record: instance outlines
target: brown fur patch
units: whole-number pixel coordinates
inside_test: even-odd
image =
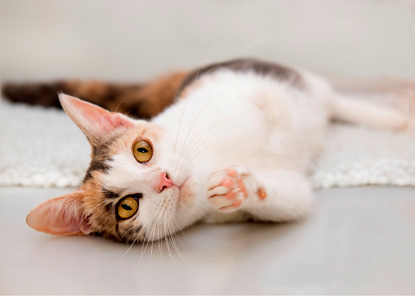
[[[110,83],[91,80],[87,81],[69,80],[71,81],[58,81],[50,83],[7,83],[2,86],[2,92],[5,97],[14,102],[18,102],[32,104],[54,107],[60,107],[60,105],[57,94],[61,92],[74,96],[98,105],[112,111],[116,111],[139,118],[143,118],[148,119],[158,114],[173,102],[180,86],[189,73],[185,71],[179,71],[146,83]]]
[[[201,77],[220,69],[226,68],[234,71],[241,72],[253,71],[261,75],[268,75],[288,82],[297,87],[302,88],[304,87],[304,83],[301,74],[294,69],[274,63],[253,59],[245,58],[247,59],[237,59],[219,63],[211,64],[207,66],[201,67],[190,73],[184,81],[179,90],[179,93],[185,91],[188,86],[191,85]]]
[[[130,114],[130,112],[142,115],[142,118],[150,118],[158,114],[174,102],[176,94],[183,81],[188,74],[187,72],[177,72],[158,79],[146,84],[138,92],[127,92],[122,96],[120,96],[118,102],[114,102],[109,107],[111,111],[119,111],[123,113]],[[115,105],[119,105],[119,108]]]

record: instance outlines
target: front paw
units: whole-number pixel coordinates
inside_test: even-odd
[[[226,213],[233,212],[239,209],[244,205],[249,193],[249,188],[246,187],[251,185],[246,182],[250,174],[248,170],[242,167],[235,167],[237,166],[217,171],[210,176],[208,183],[207,199],[210,206],[217,211]]]

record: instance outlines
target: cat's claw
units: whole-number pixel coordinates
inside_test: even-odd
[[[248,192],[243,177],[248,176],[250,171],[242,167],[233,167],[217,171],[210,176],[208,184],[208,193],[207,191],[208,202],[212,208],[220,212],[232,212],[241,208],[248,196]]]

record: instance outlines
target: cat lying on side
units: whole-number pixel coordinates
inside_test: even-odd
[[[65,111],[84,133],[92,146],[92,160],[81,187],[73,193],[45,201],[33,209],[27,216],[27,223],[36,230],[53,234],[99,234],[111,239],[124,242],[151,241],[160,239],[199,221],[214,222],[236,222],[250,219],[275,222],[296,220],[306,216],[310,209],[313,194],[305,174],[308,164],[320,152],[325,131],[330,119],[337,119],[378,128],[406,129],[407,117],[394,110],[345,97],[335,92],[325,80],[308,72],[254,59],[242,59],[212,65],[173,77],[174,83],[170,84],[165,77],[167,104],[172,104],[161,112],[153,111],[148,117],[159,114],[148,121],[132,119],[120,113],[107,111],[95,105],[62,93],[59,97]]]

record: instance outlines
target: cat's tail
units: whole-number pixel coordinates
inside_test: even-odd
[[[57,94],[60,91],[65,92],[63,91],[67,89],[64,81],[55,81],[57,82],[45,83],[6,83],[2,85],[2,96],[12,102],[23,103],[34,105],[40,105],[50,107],[60,107],[60,106]]]
[[[415,104],[415,91],[412,95],[407,97],[404,110],[400,110],[384,104],[372,102],[343,95],[336,95],[334,99],[331,102],[331,115],[332,119],[335,119],[376,128],[379,128],[395,130],[407,130],[410,123],[411,125],[415,120],[414,106]]]
[[[85,100],[109,110],[119,112],[139,118],[150,118],[156,115],[173,102],[177,92],[188,73],[184,71],[180,71],[145,83],[112,83],[90,80],[83,81],[79,80],[66,80],[44,83],[6,83],[2,85],[2,95],[10,101],[15,102],[61,108],[58,97],[58,93],[65,93]]]
[[[61,108],[58,97],[58,93],[62,92],[68,94],[81,98],[85,100],[103,107],[107,107],[110,102],[115,100],[121,93],[131,91],[138,91],[142,85],[138,84],[123,85],[91,80],[87,81],[77,80],[63,80],[61,81],[34,83],[6,83],[2,85],[2,95],[10,101],[18,103],[24,103],[32,105],[39,105],[49,107],[54,107]]]

